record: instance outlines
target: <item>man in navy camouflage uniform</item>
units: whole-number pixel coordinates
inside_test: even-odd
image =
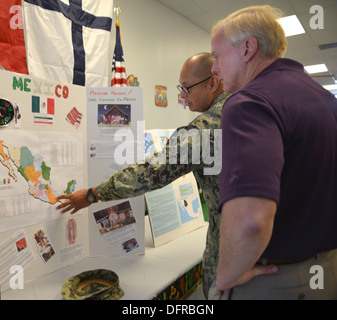
[[[206,244],[203,259],[204,268],[203,285],[204,293],[206,297],[210,286],[215,277],[218,260],[218,251],[220,216],[218,212],[219,176],[220,168],[214,169],[215,165],[208,160],[204,161],[206,152],[202,153],[202,149],[207,145],[210,157],[215,156],[221,152],[215,150],[214,146],[216,133],[220,129],[221,113],[223,105],[228,96],[223,91],[222,85],[217,75],[212,74],[211,69],[215,59],[208,53],[203,53],[192,56],[184,63],[180,75],[180,85],[177,86],[183,99],[191,111],[202,113],[186,126],[177,129],[171,136],[163,150],[150,155],[141,163],[134,164],[116,173],[108,180],[91,189],[96,200],[107,201],[122,199],[141,195],[145,193],[165,186],[182,176],[192,171],[202,191],[208,208],[209,222]],[[67,199],[64,203],[58,206],[57,209],[63,209],[62,213],[72,210],[71,213],[75,213],[80,209],[87,207],[92,203],[87,201],[88,189],[83,189],[69,195],[62,195],[56,200]],[[175,162],[170,164],[169,154],[177,146],[177,150],[188,150],[188,155],[179,153]],[[200,137],[199,146],[195,145],[195,140],[180,134],[181,130],[188,133],[197,131]],[[200,150],[200,163],[193,163],[192,154],[194,150]],[[164,164],[158,163],[157,159],[165,159]]]

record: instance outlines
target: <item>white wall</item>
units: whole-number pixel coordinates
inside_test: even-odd
[[[137,76],[143,91],[145,130],[160,128],[162,129],[175,128],[187,124],[199,114],[184,109],[178,105],[178,93],[176,86],[179,82],[180,69],[188,57],[200,52],[210,51],[211,38],[209,34],[183,17],[154,0],[114,0],[114,6],[121,8],[120,20],[123,49],[127,75],[133,74]],[[165,85],[168,89],[168,106],[164,108],[155,106],[154,95],[156,85]],[[115,27],[113,27],[113,36],[115,39]],[[114,47],[114,38],[112,42]]]

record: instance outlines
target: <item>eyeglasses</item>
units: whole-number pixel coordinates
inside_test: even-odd
[[[179,84],[178,86],[177,84],[177,88],[179,92],[180,95],[183,91],[185,94],[189,94],[189,89],[191,89],[191,88],[200,84],[210,79],[213,75],[212,75],[207,78],[203,80],[188,87],[185,87]]]

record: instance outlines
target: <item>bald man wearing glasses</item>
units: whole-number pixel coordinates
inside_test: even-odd
[[[181,96],[191,111],[203,113],[186,126],[179,128],[173,133],[164,149],[159,153],[152,154],[142,163],[134,164],[116,173],[108,180],[93,188],[80,190],[72,194],[59,196],[57,200],[67,200],[56,208],[63,213],[69,211],[73,213],[98,201],[107,201],[116,200],[138,196],[150,191],[163,187],[189,172],[193,172],[195,177],[203,191],[204,197],[208,207],[209,225],[203,260],[204,267],[203,280],[203,289],[207,298],[210,286],[215,278],[218,261],[218,249],[220,216],[218,212],[219,178],[218,174],[214,175],[206,174],[204,168],[210,165],[205,163],[200,155],[200,163],[193,163],[192,153],[197,147],[202,155],[202,145],[194,146],[192,139],[178,139],[180,128],[188,131],[197,129],[202,136],[202,130],[207,129],[210,133],[210,153],[214,153],[214,133],[216,129],[220,129],[221,113],[223,105],[229,95],[224,93],[219,77],[211,72],[214,60],[210,53],[200,53],[189,58],[184,64],[181,70],[178,88]],[[178,141],[179,158],[182,150],[188,150],[188,163],[169,164],[170,144]],[[153,160],[159,158],[162,153],[166,159],[166,163],[158,165]]]

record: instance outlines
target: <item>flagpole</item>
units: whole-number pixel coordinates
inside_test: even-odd
[[[121,8],[119,7],[114,7],[114,11],[116,14],[116,24],[120,25],[119,24],[119,15],[121,12]]]
[[[111,87],[127,87],[127,82],[126,75],[125,64],[123,56],[123,50],[121,40],[121,32],[120,28],[119,15],[121,11],[120,7],[114,7],[114,11],[116,14],[116,41],[113,59],[112,66],[112,72]]]
[[[114,11],[116,14],[116,20],[115,27],[119,27],[120,28],[119,14],[120,14],[122,10],[121,9],[120,7],[114,7]],[[121,32],[119,28],[120,42],[122,45],[121,36]]]

